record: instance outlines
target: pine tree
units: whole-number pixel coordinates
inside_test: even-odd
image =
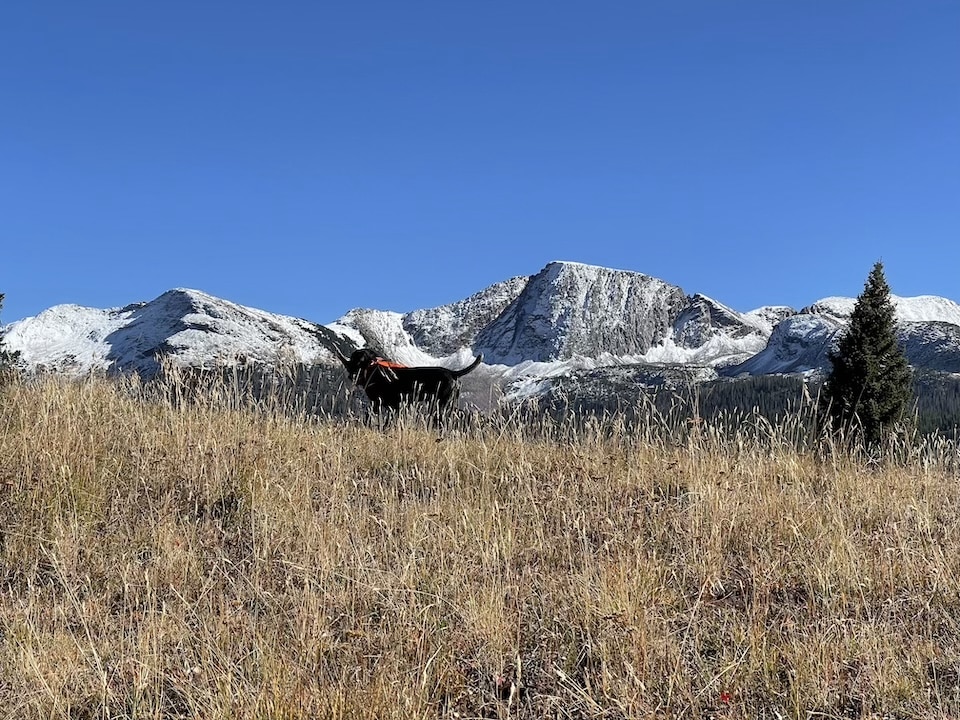
[[[17,370],[19,363],[19,352],[8,351],[6,348],[3,335],[0,335],[0,385],[9,380],[12,374]],[[0,292],[0,310],[2,310],[4,294]]]
[[[874,446],[893,431],[903,418],[911,396],[912,373],[896,337],[895,311],[881,262],[876,262],[862,292],[857,299],[848,327],[840,339],[836,351],[830,353],[832,371],[825,384],[823,396],[833,430],[853,431],[868,446]]]

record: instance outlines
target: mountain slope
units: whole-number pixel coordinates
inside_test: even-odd
[[[433,308],[413,311],[403,316],[401,325],[413,343],[432,355],[448,355],[466,347],[473,346],[479,332],[494,319],[521,294],[530,278],[521,275],[493,285],[461,301]]]
[[[380,310],[354,309],[329,327],[402,362],[426,362],[430,356],[449,356],[469,350],[483,353],[487,362],[512,369],[527,363],[568,363],[577,358],[593,358],[604,364],[651,362],[718,365],[740,362],[762,349],[771,331],[774,318],[793,311],[788,308],[765,308],[743,315],[703,295],[686,296],[679,287],[640,273],[567,262],[552,262],[532,277],[517,277],[493,285],[459,302],[400,315]]]
[[[829,352],[835,348],[839,335],[846,326],[856,302],[854,298],[830,297],[818,301],[794,316],[786,318],[776,326],[765,348],[741,364],[727,369],[728,375],[751,374],[825,372],[830,370]],[[945,372],[960,372],[960,305],[948,299],[934,296],[903,297],[892,296],[898,323],[898,338],[911,365],[920,368]]]
[[[11,324],[6,330],[5,341],[11,350],[19,350],[25,365],[76,375],[96,370],[110,372],[136,372],[150,378],[157,373],[162,357],[184,366],[210,367],[235,364],[238,359],[268,365],[283,360],[310,363],[332,358],[330,348],[339,340],[331,330],[305,320],[273,314],[239,305],[196,290],[182,289],[169,290],[151,302],[133,304],[123,308],[101,310],[71,305],[55,306],[33,317]]]
[[[574,263],[553,262],[529,280],[523,290],[498,318],[488,325],[477,335],[475,346],[491,363],[514,365],[526,361],[542,362],[569,358],[575,355],[595,355],[602,352],[617,355],[642,354],[668,335],[671,326],[683,308],[685,296],[682,290],[661,280],[642,274]]]

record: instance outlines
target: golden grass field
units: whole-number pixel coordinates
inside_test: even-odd
[[[683,437],[587,423],[576,433],[550,435],[507,421],[451,432],[441,441],[414,421],[386,429],[213,401],[188,404],[146,398],[134,386],[94,379],[72,383],[52,379],[14,383],[0,391],[0,718],[960,718],[960,474],[955,447],[920,444],[889,462],[785,441],[776,431],[721,435],[695,423]]]

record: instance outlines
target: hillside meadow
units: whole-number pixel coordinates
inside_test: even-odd
[[[413,418],[385,428],[236,402],[214,391],[186,404],[174,393],[99,378],[70,383],[50,378],[16,382],[0,390],[0,718],[960,718],[960,473],[955,445],[918,442],[880,460],[842,451],[750,418],[721,432],[699,422],[627,427],[615,421],[532,427],[508,417],[452,429],[442,441]]]

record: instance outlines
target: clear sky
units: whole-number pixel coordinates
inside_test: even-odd
[[[501,279],[535,273],[551,260],[569,260],[645,272],[745,311],[764,304],[806,305],[826,295],[858,295],[874,261],[883,260],[892,291],[900,295],[936,294],[960,301],[960,3],[956,0],[624,0],[619,2],[411,0],[327,2],[29,0],[3,3],[0,13],[0,289],[7,296],[0,322],[11,322],[63,302],[106,308],[152,299],[173,287],[189,287],[266,310],[329,323],[354,306],[406,311],[459,300]]]

